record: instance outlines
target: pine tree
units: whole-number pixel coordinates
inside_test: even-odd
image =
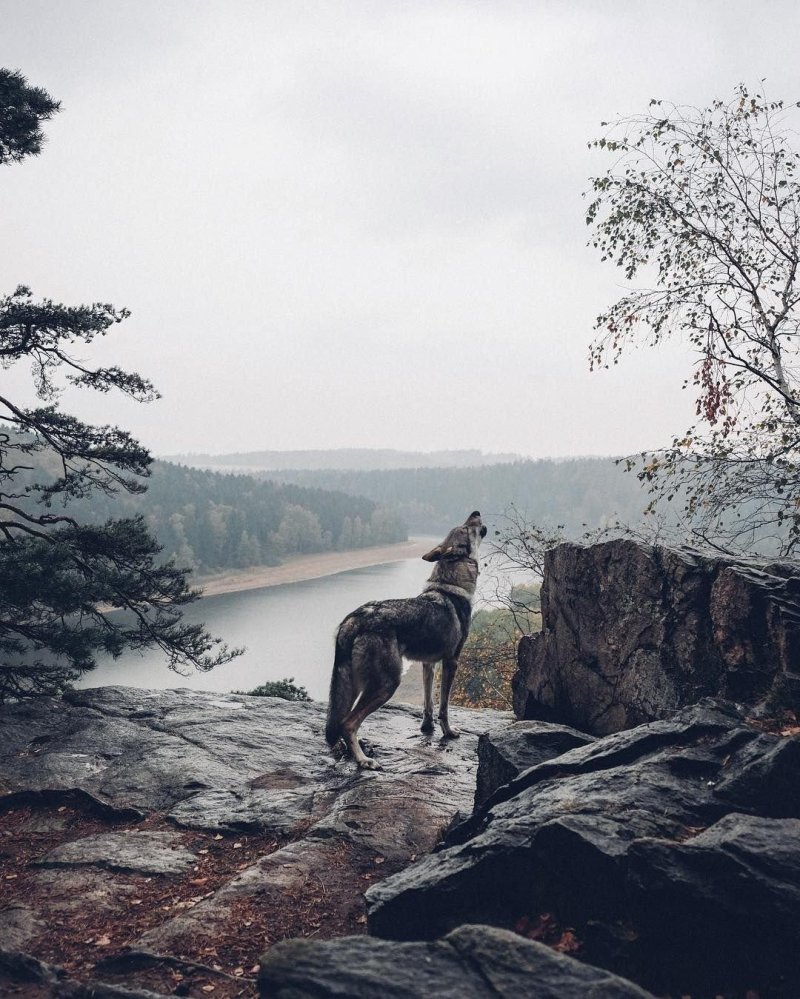
[[[27,287],[0,299],[0,364],[7,369],[22,361],[31,364],[39,406],[28,409],[0,392],[0,593],[0,699],[59,692],[95,665],[98,652],[119,655],[124,648],[160,647],[170,668],[206,670],[237,655],[199,626],[182,622],[182,607],[200,595],[187,584],[188,571],[171,561],[159,564],[159,548],[142,517],[110,519],[101,524],[82,524],[69,505],[97,493],[107,496],[143,493],[152,457],[124,429],[86,424],[60,409],[58,400],[65,384],[106,393],[115,389],[143,403],[158,397],[154,386],[140,375],[114,367],[94,367],[82,360],[94,338],[109,333],[130,314],[109,304],[69,307],[47,299],[36,301]],[[47,92],[29,86],[21,74],[0,69],[0,163],[17,162],[40,151],[42,140],[40,124],[59,109]],[[108,613],[118,608],[128,612],[122,616]]]

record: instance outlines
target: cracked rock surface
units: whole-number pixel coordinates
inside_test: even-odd
[[[482,922],[523,932],[579,951],[582,959],[636,981],[660,995],[764,995],[794,999],[800,964],[800,734],[772,734],[750,724],[737,706],[709,700],[682,710],[673,717],[595,740],[529,769],[495,791],[471,817],[449,832],[444,848],[372,887],[367,893],[370,933],[392,940],[435,939],[461,924]]]
[[[61,700],[43,699],[0,707],[0,815],[24,852],[13,872],[16,896],[0,907],[0,925],[26,953],[84,976],[102,958],[102,980],[171,994],[176,984],[190,984],[182,994],[204,995],[200,982],[213,983],[215,996],[237,995],[233,985],[255,988],[251,970],[263,949],[285,936],[312,932],[318,937],[364,932],[363,890],[433,848],[457,811],[469,813],[474,795],[478,735],[505,717],[500,712],[453,710],[463,737],[446,743],[419,732],[421,712],[391,705],[372,715],[362,730],[383,770],[361,773],[350,760],[332,758],[324,741],[325,704],[187,691],[154,691],[109,687],[70,692]],[[174,959],[168,974],[151,955]],[[130,957],[138,953],[147,969],[133,971]]]

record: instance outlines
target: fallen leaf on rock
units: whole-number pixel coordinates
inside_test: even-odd
[[[260,968],[261,967],[257,964],[252,967],[251,966],[250,972],[254,974],[259,972]]]
[[[218,841],[223,839],[223,836],[221,834],[217,834],[214,836],[214,840],[217,841]]]
[[[233,970],[233,975],[237,977],[244,975],[244,970],[242,967],[238,967]]]
[[[558,952],[567,954],[574,953],[580,950],[580,943],[572,930],[565,930],[557,942],[552,945],[553,949]]]
[[[203,986],[202,987],[202,991],[206,993],[210,993],[214,991],[215,991],[215,986],[210,984],[207,985]]]
[[[100,946],[102,947],[111,945],[111,938],[106,934],[104,934],[95,940],[95,946]]]

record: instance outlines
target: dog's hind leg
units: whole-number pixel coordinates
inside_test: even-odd
[[[434,730],[433,711],[433,697],[434,663],[422,662],[423,676],[423,692],[424,696],[423,717],[421,731],[428,733]]]
[[[358,740],[358,730],[365,718],[388,701],[399,685],[402,673],[402,660],[395,640],[376,635],[362,635],[355,644],[353,651],[353,663],[361,693],[358,701],[342,722],[342,736],[358,766],[365,769],[380,769],[379,764],[365,755]]]
[[[358,739],[358,729],[367,716],[380,707],[389,699],[394,691],[393,687],[386,692],[382,691],[369,699],[363,698],[343,721],[343,739],[357,765],[363,769],[381,769],[380,765],[374,760],[365,755]]]
[[[459,730],[450,726],[448,716],[449,698],[458,665],[458,659],[445,659],[442,664],[441,689],[441,696],[438,716],[442,729],[445,738],[457,738],[460,734]]]

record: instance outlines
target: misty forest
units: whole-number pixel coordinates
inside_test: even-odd
[[[461,2],[423,7],[201,3],[195,10],[67,0],[57,12],[12,0],[0,15],[10,34],[0,70],[0,182],[5,234],[0,271],[0,994],[31,999],[193,996],[301,999],[528,996],[537,999],[795,999],[800,973],[800,105],[791,74],[741,83],[757,60],[794,57],[800,16],[786,5],[784,38],[767,40],[740,1],[697,11],[704,42],[677,30],[678,3],[637,15],[579,4],[568,14],[545,4],[485,11]],[[717,38],[720,17],[728,24],[730,51]]]

